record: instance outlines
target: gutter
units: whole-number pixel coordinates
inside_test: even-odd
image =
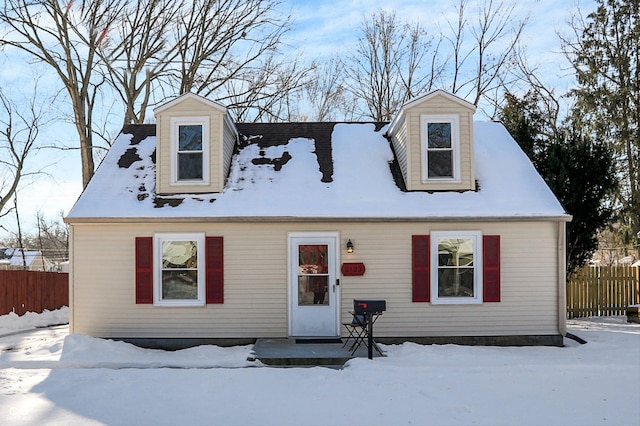
[[[561,336],[567,336],[566,317],[566,284],[567,278],[566,274],[567,270],[566,261],[566,221],[558,221],[557,241],[558,267],[558,330]]]
[[[178,217],[94,217],[65,217],[64,222],[68,224],[135,223],[279,223],[283,222],[314,223],[321,222],[336,223],[341,222],[374,223],[378,222],[395,223],[401,222],[410,223],[420,223],[443,222],[455,223],[466,222],[541,222],[556,221],[563,225],[572,220],[572,216],[567,215],[551,216],[473,216],[461,217],[441,216],[419,217],[330,217],[316,216],[312,217],[300,216],[224,216],[218,217],[208,216],[186,217],[182,216]]]
[[[69,307],[69,334],[74,334],[74,284],[74,274],[75,262],[73,262],[74,256],[74,230],[73,226],[69,226],[69,261],[68,284],[68,289],[69,293],[68,297]]]

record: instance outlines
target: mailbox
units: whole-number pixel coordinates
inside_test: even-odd
[[[380,314],[384,311],[386,311],[386,300],[374,300],[354,299],[354,310],[355,314],[361,315],[368,314]]]

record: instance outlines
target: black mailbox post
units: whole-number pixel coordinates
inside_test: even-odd
[[[354,311],[356,315],[365,315],[368,327],[368,358],[373,359],[373,319],[374,315],[381,315],[386,309],[386,300],[374,300],[354,299]]]

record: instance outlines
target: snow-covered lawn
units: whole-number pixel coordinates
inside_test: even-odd
[[[436,424],[635,425],[640,425],[640,325],[624,323],[624,316],[570,321],[570,331],[588,341],[584,346],[568,339],[564,348],[546,347],[506,348],[484,347],[400,345],[385,347],[387,358],[351,360],[342,370],[323,368],[280,368],[258,367],[246,361],[251,346],[229,348],[203,347],[174,352],[143,350],[127,344],[76,335],[68,336],[64,327],[40,328],[23,333],[6,335],[20,326],[18,320],[8,327],[5,315],[0,320],[0,384],[0,425],[62,424],[66,425],[117,424],[188,425],[194,424],[271,425],[311,425],[324,424],[369,425]],[[60,323],[59,313],[48,313],[52,320],[25,318],[25,329],[48,322]]]

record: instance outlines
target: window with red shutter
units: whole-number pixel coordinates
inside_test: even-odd
[[[478,231],[435,231],[428,235],[412,235],[412,301],[417,302],[430,302],[436,304],[462,304],[492,302],[501,302],[500,265],[500,235],[483,235]]]
[[[223,264],[223,237],[206,237],[200,233],[181,234],[165,233],[149,237],[137,237],[135,241],[136,291],[136,304],[154,304],[162,306],[201,306],[207,303],[223,304],[224,297],[223,284],[224,277]]]
[[[412,302],[430,302],[430,244],[428,235],[412,235]]]

